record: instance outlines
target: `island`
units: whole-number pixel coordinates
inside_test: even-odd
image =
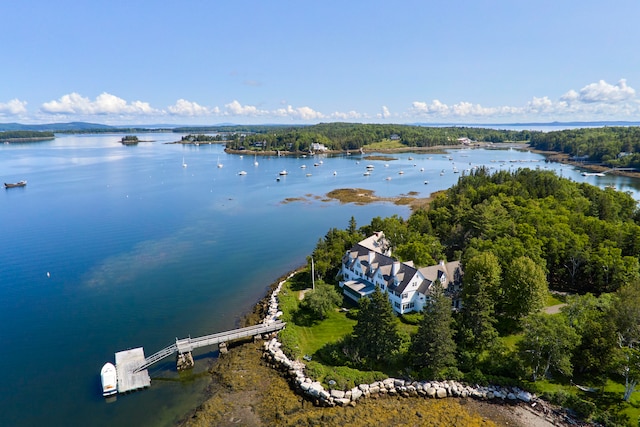
[[[53,132],[43,131],[36,131],[18,130],[13,131],[8,131],[0,132],[0,142],[9,143],[14,143],[35,142],[51,140],[55,139],[55,136]]]

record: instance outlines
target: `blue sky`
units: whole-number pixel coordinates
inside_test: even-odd
[[[612,120],[640,120],[640,50],[640,3],[636,0],[599,1],[587,0],[523,0],[337,1],[307,2],[303,1],[207,0],[156,1],[26,0],[0,3],[0,46],[2,69],[0,73],[0,122],[42,123],[80,121],[118,125],[163,123],[204,125],[222,123],[312,123],[336,121],[387,123],[495,123]]]

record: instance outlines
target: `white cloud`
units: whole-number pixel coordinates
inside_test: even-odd
[[[278,117],[289,118],[296,120],[301,120],[310,121],[319,120],[325,118],[325,117],[322,113],[318,112],[307,106],[295,108],[288,104],[287,107],[274,110],[271,114]]]
[[[377,117],[381,119],[386,119],[390,117],[391,115],[390,111],[389,111],[388,107],[384,106],[382,106],[381,109],[381,113],[379,113],[378,112]]]
[[[17,115],[24,114],[28,111],[26,109],[27,101],[21,101],[18,99],[13,99],[5,103],[0,103],[0,114],[5,115]]]
[[[640,103],[635,95],[635,90],[627,84],[625,79],[621,79],[617,84],[613,85],[602,80],[585,86],[580,91],[572,90],[568,91],[555,101],[547,96],[534,97],[523,106],[508,106],[486,107],[464,101],[451,105],[447,105],[436,99],[430,103],[422,101],[413,101],[408,111],[407,116],[417,118],[428,118],[436,120],[446,119],[451,120],[466,119],[470,121],[481,119],[489,121],[498,120],[581,120],[608,119],[622,120],[627,119],[636,119],[640,111]]]
[[[236,99],[230,103],[225,105],[226,110],[224,114],[226,115],[241,116],[248,116],[252,117],[268,115],[268,111],[258,109],[256,106],[248,105],[244,105],[240,104]]]
[[[184,99],[180,99],[173,105],[166,108],[170,114],[178,116],[206,116],[214,114],[218,111],[219,113],[219,109],[212,109]]]
[[[602,80],[596,83],[592,83],[584,87],[580,90],[578,100],[585,103],[619,103],[631,99],[635,97],[635,90],[627,85],[626,79],[620,79],[616,85],[612,85]]]
[[[94,115],[117,115],[122,114],[145,115],[161,114],[162,112],[151,107],[149,103],[140,101],[134,101],[130,103],[123,99],[111,94],[105,92],[101,94],[93,101],[74,92],[63,96],[57,100],[46,102],[41,106],[41,111],[45,113],[54,114],[71,114]]]
[[[367,117],[362,114],[353,110],[346,112],[335,112],[330,115],[330,118],[337,120],[345,120],[343,121],[352,120],[357,120]]]

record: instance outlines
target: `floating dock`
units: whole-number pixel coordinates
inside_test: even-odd
[[[118,393],[124,393],[145,388],[150,386],[151,380],[147,369],[137,372],[133,372],[145,362],[144,351],[142,347],[132,349],[115,353],[115,357],[117,377],[117,383]]]

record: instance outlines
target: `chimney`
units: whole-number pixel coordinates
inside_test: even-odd
[[[398,261],[394,261],[392,268],[392,277],[395,277],[397,274],[400,268],[400,262]]]
[[[371,250],[370,250],[368,254],[368,262],[370,267],[372,265],[375,256],[375,252]]]

